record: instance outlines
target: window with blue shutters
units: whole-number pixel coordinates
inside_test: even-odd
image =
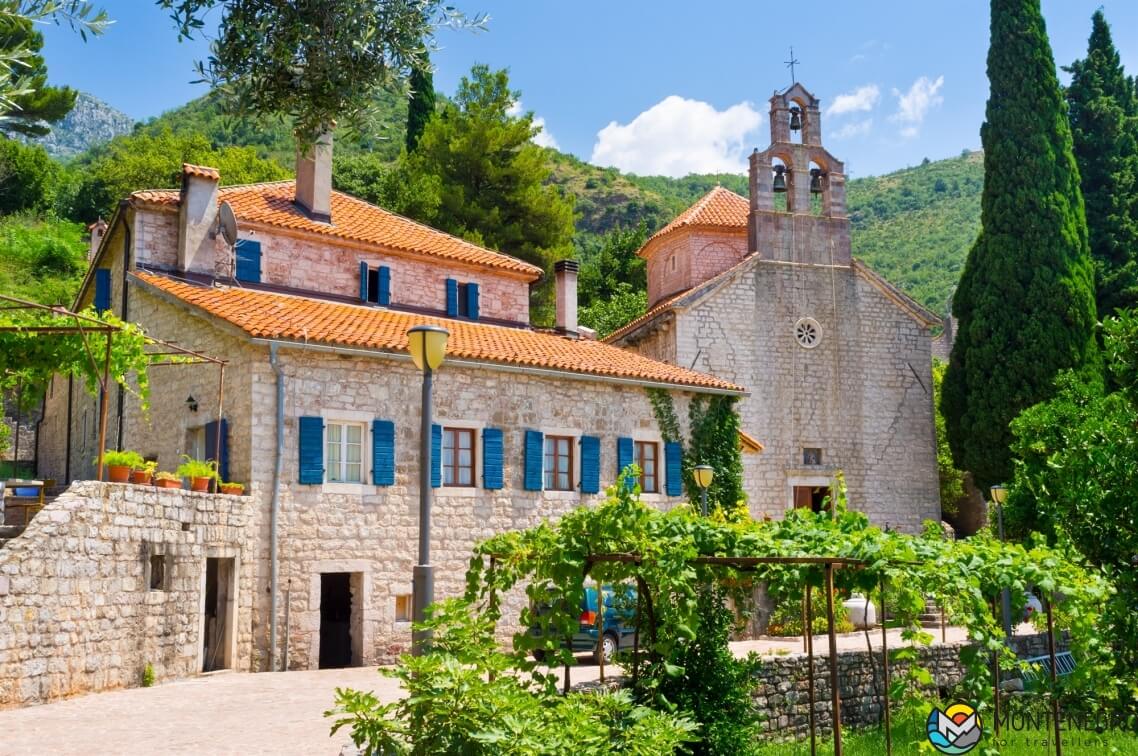
[[[372,424],[373,483],[378,486],[390,486],[395,484],[395,427],[392,421],[375,419]]]
[[[460,315],[473,319],[478,319],[480,306],[479,301],[479,285],[475,283],[467,283],[462,285],[462,289],[463,299],[465,303],[465,312],[460,312]]]
[[[668,442],[664,444],[665,462],[665,493],[669,496],[681,496],[683,492],[682,473],[682,446],[676,442]]]
[[[213,421],[206,424],[204,430],[205,460],[217,462],[217,469],[222,481],[230,481],[228,440],[229,432],[227,420],[223,418],[219,421]],[[220,435],[220,452],[218,448],[219,436]],[[220,424],[220,434],[218,434]]]
[[[617,439],[617,466],[616,475],[617,479],[625,469],[634,462],[634,447],[632,438],[621,437]],[[626,487],[631,488],[635,486],[637,482],[635,478],[630,477],[626,481]]]
[[[580,471],[581,475],[580,488],[582,493],[594,494],[600,492],[600,438],[592,436],[582,436],[579,441],[581,449],[580,460]]]
[[[382,306],[389,306],[391,297],[391,272],[389,266],[370,267],[367,262],[360,262],[360,297],[362,301],[378,304]]]
[[[111,269],[101,268],[95,270],[95,276],[94,281],[95,285],[94,302],[94,306],[97,312],[101,313],[110,310],[111,290]]]
[[[495,428],[484,428],[482,432],[483,452],[483,484],[485,489],[492,490],[498,490],[503,488],[503,433],[501,429]]]
[[[543,462],[544,450],[543,433],[533,430],[525,430],[524,489],[540,491],[543,487]]]
[[[459,282],[454,279],[446,279],[446,312],[449,317],[468,318],[476,321],[480,315],[480,289],[478,283],[466,282]]]
[[[305,416],[299,418],[298,429],[299,468],[298,483],[308,485],[318,485],[323,483],[324,475],[324,450],[323,433],[324,427],[323,418],[316,416]]]
[[[430,473],[431,481],[431,487],[436,488],[440,487],[442,483],[442,440],[443,430],[441,425],[433,424],[431,430],[431,469]]]
[[[257,283],[261,282],[261,244],[257,241],[246,239],[239,239],[235,246],[235,255],[236,259],[235,276],[238,281]]]

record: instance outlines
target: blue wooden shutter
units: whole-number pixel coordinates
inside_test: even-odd
[[[682,471],[682,446],[677,442],[668,442],[664,444],[665,460],[665,491],[668,496],[679,496],[683,494]]]
[[[524,490],[543,490],[543,458],[544,454],[543,441],[543,435],[540,431],[528,430],[525,433]]]
[[[360,296],[360,300],[364,302],[368,301],[368,287],[369,267],[367,261],[361,261],[359,265],[360,275],[359,292]]]
[[[469,318],[474,319],[478,319],[479,315],[479,288],[478,284],[472,283],[467,283],[465,291],[467,302],[467,313]]]
[[[318,485],[323,483],[324,475],[324,448],[323,434],[324,424],[322,418],[317,416],[303,416],[299,418],[299,439],[298,443],[299,453],[299,468],[298,483],[308,485]]]
[[[110,309],[111,289],[111,269],[101,268],[95,270],[95,282],[94,305],[97,312],[102,313]]]
[[[580,440],[581,454],[581,476],[580,489],[582,493],[598,493],[600,489],[600,438],[592,436],[582,436]]]
[[[501,429],[495,428],[484,428],[482,432],[483,464],[483,484],[485,489],[496,490],[503,488],[503,433]]]
[[[384,306],[390,305],[391,291],[391,269],[387,266],[380,266],[378,270],[378,295],[377,304]]]
[[[634,446],[632,438],[622,437],[617,439],[617,478],[619,478],[624,469],[634,463]],[[630,478],[626,483],[626,487],[631,488],[638,482],[634,479]]]
[[[372,423],[373,467],[373,483],[378,486],[390,486],[395,484],[395,438],[393,421],[375,419]]]
[[[454,279],[446,279],[446,312],[449,317],[457,317],[458,313],[458,282]]]
[[[218,472],[222,481],[229,481],[228,423],[224,418],[219,421],[214,421],[207,423],[204,430],[205,438],[205,456],[207,460],[218,461]],[[220,453],[217,447],[218,431],[220,421]]]
[[[431,430],[431,488],[437,488],[442,486],[442,426],[437,424],[433,424]]]
[[[235,249],[236,257],[236,280],[256,283],[261,281],[261,242],[245,239],[238,239]]]

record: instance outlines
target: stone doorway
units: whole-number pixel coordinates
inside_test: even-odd
[[[232,646],[234,621],[236,607],[235,558],[211,558],[206,558],[202,635],[203,641],[202,672],[233,668]]]
[[[807,508],[816,513],[826,511],[831,511],[831,489],[827,486],[794,486],[793,491],[794,508]]]
[[[362,573],[334,572],[320,574],[320,602],[319,669],[358,666],[362,664],[362,619],[360,610],[362,594]]]

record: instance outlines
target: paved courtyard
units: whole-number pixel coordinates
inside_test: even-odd
[[[92,756],[178,754],[293,754],[308,756],[335,755],[350,740],[344,732],[331,739],[323,712],[332,706],[335,687],[373,690],[382,701],[391,701],[401,694],[397,684],[368,667],[275,674],[219,673],[156,686],[94,694],[28,708],[0,711],[0,755],[38,756],[48,754]],[[772,639],[732,643],[735,653],[791,654],[802,653],[802,639]],[[860,632],[839,636],[839,650],[864,650],[866,638]],[[584,663],[571,671],[573,684],[597,679],[598,668]],[[965,640],[962,628],[948,628],[948,642]],[[827,636],[816,636],[814,646],[819,655],[825,655]],[[875,649],[880,647],[880,630],[869,633]],[[899,631],[891,630],[889,644],[901,644]],[[940,642],[940,631],[934,631],[935,641]]]

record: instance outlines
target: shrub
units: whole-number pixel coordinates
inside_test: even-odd
[[[797,596],[786,596],[778,599],[768,625],[768,634],[774,636],[799,636],[803,634],[802,599],[801,594]],[[822,589],[812,591],[811,607],[813,616],[812,621],[812,630],[815,635],[828,633],[826,597]],[[840,633],[854,632],[854,628],[841,604],[841,598],[835,594],[834,600],[835,608],[835,632]]]
[[[152,664],[148,662],[145,666],[142,675],[141,686],[145,688],[152,687],[155,681],[155,672]]]

